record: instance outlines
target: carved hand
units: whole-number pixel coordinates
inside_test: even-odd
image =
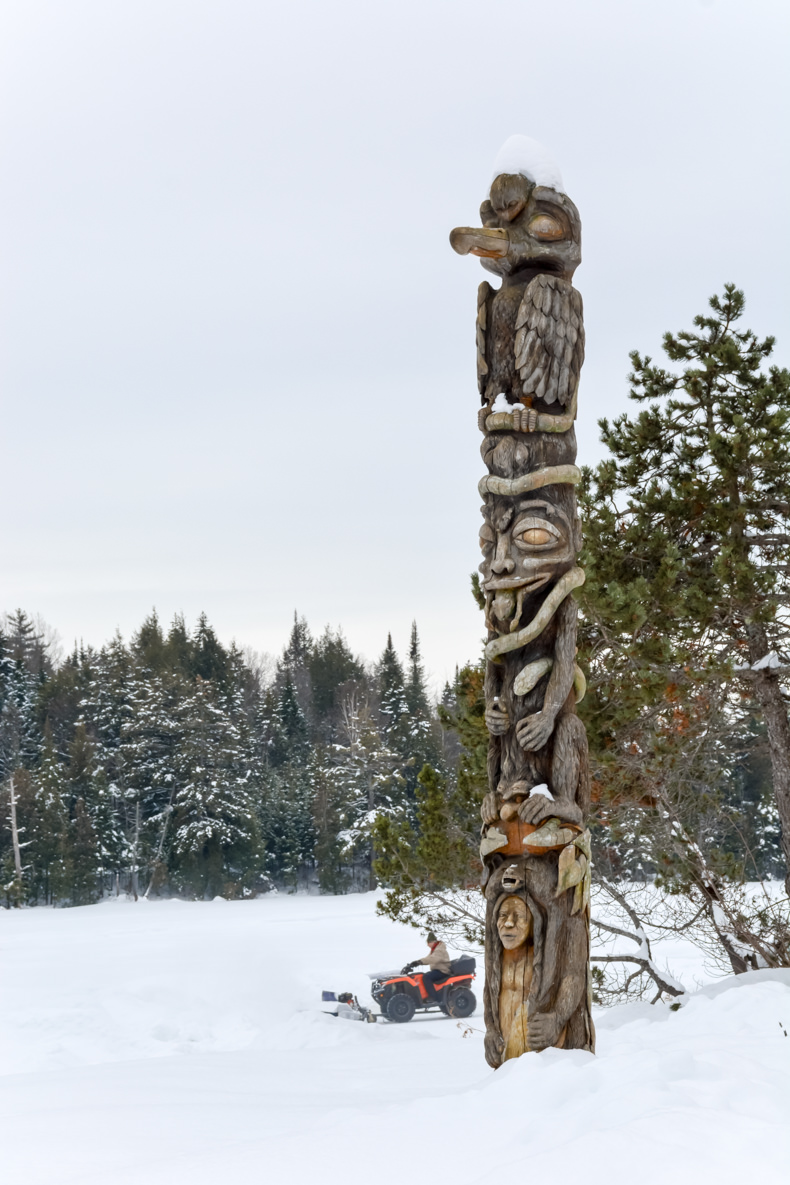
[[[519,804],[518,817],[524,823],[539,824],[545,819],[553,816],[557,813],[555,803],[549,800],[542,795],[536,795]]]
[[[499,705],[485,708],[485,720],[487,728],[490,734],[496,736],[502,735],[509,729],[510,725],[509,716],[506,709]]]
[[[478,426],[480,431],[484,433],[486,432],[486,420],[491,410],[490,405],[487,404],[478,410]]]
[[[528,751],[535,751],[540,749],[545,745],[552,733],[555,721],[554,713],[544,711],[527,716],[518,723],[516,731],[517,739],[522,748]]]
[[[504,1047],[504,1040],[490,1031],[488,1031],[485,1036],[484,1045],[486,1060],[489,1065],[496,1069],[501,1063],[501,1058]]]
[[[552,1046],[559,1037],[563,1026],[555,1012],[548,1013],[539,1013],[529,1017],[528,1026],[528,1039],[530,1048],[535,1051],[541,1050]]]
[[[531,432],[535,431],[537,424],[537,413],[534,409],[528,408],[516,408],[512,410],[513,425],[514,431]]]
[[[550,814],[556,816],[560,821],[574,824],[581,827],[583,823],[583,813],[579,806],[575,803],[558,798],[552,804],[546,804],[551,806]]]
[[[500,808],[496,793],[490,791],[484,798],[481,807],[481,814],[482,822],[487,825],[496,822],[500,817]]]

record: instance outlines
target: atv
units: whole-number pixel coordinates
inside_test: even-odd
[[[463,1018],[470,1016],[476,1007],[476,999],[471,989],[471,984],[475,977],[476,960],[471,957],[462,957],[451,961],[449,977],[435,985],[436,996],[425,986],[422,973],[413,971],[414,964],[408,964],[399,972],[391,972],[370,974],[372,995],[385,1017],[396,1024],[410,1021],[417,1010],[425,1012],[438,1010],[449,1016]]]

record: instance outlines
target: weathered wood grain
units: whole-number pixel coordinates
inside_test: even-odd
[[[483,803],[481,849],[486,900],[486,1057],[491,1065],[545,1047],[594,1050],[589,965],[590,843],[585,823],[590,797],[587,738],[575,709],[587,686],[576,660],[576,607],[572,593],[585,579],[576,561],[582,541],[574,488],[582,475],[576,465],[575,417],[584,350],[583,303],[571,280],[581,257],[581,226],[577,209],[566,195],[535,185],[522,175],[497,176],[481,209],[482,228],[456,228],[450,242],[459,254],[478,254],[485,268],[502,278],[497,290],[485,281],[478,290],[476,333],[478,384],[483,405],[477,419],[484,436],[481,453],[489,473],[478,484],[483,503],[481,583],[487,631],[485,687],[489,789]],[[490,410],[501,395],[510,410]]]

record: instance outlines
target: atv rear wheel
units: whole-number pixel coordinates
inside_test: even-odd
[[[410,1021],[414,1015],[416,1007],[415,1002],[412,997],[403,992],[395,992],[386,1003],[386,1012],[388,1017],[392,1022],[399,1023],[404,1023]]]
[[[464,1018],[470,1016],[474,1011],[477,1001],[472,991],[468,988],[460,987],[451,992],[448,998],[447,1005],[447,1011],[450,1016]]]

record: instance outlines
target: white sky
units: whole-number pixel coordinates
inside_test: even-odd
[[[558,0],[281,3],[254,0],[6,0],[0,13],[2,184],[2,608],[41,613],[64,637],[100,643],[118,626],[127,636],[154,605],[165,622],[179,609],[192,621],[203,608],[223,639],[279,651],[296,607],[316,629],[341,623],[353,648],[372,660],[391,631],[401,652],[416,617],[428,666],[438,683],[479,650],[482,622],[467,587],[477,562],[479,447],[473,325],[480,264],[453,254],[447,236],[454,225],[475,223],[500,143],[514,131],[536,137],[555,155],[584,224],[583,261],[575,280],[584,297],[588,346],[580,393],[579,461],[593,464],[601,455],[595,419],[625,409],[629,349],[658,353],[663,330],[684,328],[729,279],[747,290],[747,324],[778,337],[777,361],[787,361],[788,69],[790,6],[778,0]]]

